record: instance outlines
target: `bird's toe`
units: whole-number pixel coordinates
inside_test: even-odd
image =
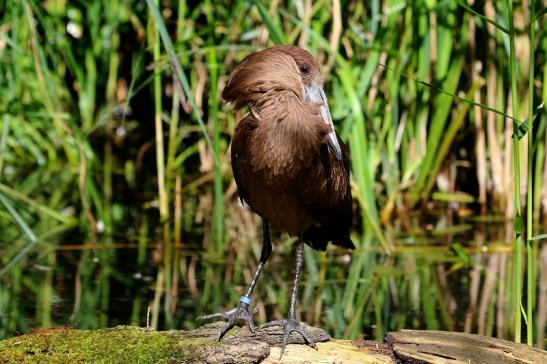
[[[249,310],[249,305],[244,303],[240,302],[237,307],[231,310],[226,312],[222,312],[206,315],[198,317],[198,319],[204,320],[216,318],[222,318],[227,319],[227,323],[221,331],[219,337],[219,341],[224,337],[226,333],[230,331],[238,322],[243,322],[247,327],[248,325],[250,331],[254,333],[255,332],[255,328],[253,320],[258,311],[256,307],[251,313]]]
[[[281,339],[281,347],[280,358],[282,357],[285,351],[288,341],[289,336],[293,331],[301,335],[307,345],[317,350],[317,346],[314,340],[309,336],[304,327],[300,322],[293,318],[286,318],[288,319],[271,321],[261,325],[256,329],[261,330],[268,328],[279,326],[283,326],[283,335]]]
[[[285,322],[288,320],[274,320],[260,325],[256,328],[259,330],[261,330],[267,328],[278,326],[285,326]]]

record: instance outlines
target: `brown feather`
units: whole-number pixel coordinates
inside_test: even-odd
[[[239,122],[232,141],[232,165],[240,197],[257,213],[276,227],[285,230],[293,235],[303,235],[305,241],[316,249],[324,249],[329,241],[352,249],[349,233],[352,218],[348,155],[345,146],[339,141],[343,151],[342,160],[335,158],[327,147],[327,136],[331,131],[331,127],[325,123],[320,114],[321,104],[305,101],[305,87],[313,82],[322,85],[322,78],[317,61],[307,52],[297,47],[281,46],[255,53],[245,58],[232,73],[222,96],[226,101],[233,102],[236,108],[248,105],[252,112]],[[303,65],[310,68],[303,73]]]

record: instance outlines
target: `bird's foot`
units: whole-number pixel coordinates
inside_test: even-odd
[[[258,329],[259,330],[266,328],[277,326],[282,326],[284,330],[281,347],[280,357],[279,359],[281,360],[287,344],[287,340],[291,332],[296,332],[300,334],[304,339],[307,345],[317,350],[318,349],[316,345],[314,340],[308,335],[304,328],[302,324],[293,317],[288,317],[287,319],[268,322],[259,326]]]
[[[251,313],[249,309],[251,301],[248,297],[242,296],[236,308],[226,312],[222,312],[201,316],[197,319],[205,320],[213,318],[224,318],[228,320],[226,324],[220,333],[218,340],[219,342],[224,337],[226,333],[232,329],[238,322],[244,322],[246,326],[248,326],[251,332],[254,333],[255,331],[255,327],[253,322],[254,316],[258,313],[258,308],[255,308]]]

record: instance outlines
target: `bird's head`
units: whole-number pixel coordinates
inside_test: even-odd
[[[279,91],[292,91],[297,97],[304,99],[306,95],[306,89],[314,86],[323,87],[323,80],[318,63],[310,53],[300,48],[293,46],[277,46],[254,53],[244,58],[231,74],[228,83],[223,91],[222,96],[225,101],[234,102],[236,109],[250,103],[255,103],[267,93]]]
[[[336,157],[340,159],[342,155],[341,149],[336,136],[326,96],[323,89],[323,79],[318,62],[310,53],[298,47],[292,46],[277,46],[251,54],[242,60],[232,73],[227,84],[222,93],[222,97],[225,101],[233,103],[236,108],[248,105],[252,108],[259,107],[268,98],[275,97],[276,93],[284,91],[290,91],[302,102],[318,104],[321,118],[332,129],[328,136],[330,146]]]

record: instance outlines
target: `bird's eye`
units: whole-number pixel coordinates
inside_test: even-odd
[[[309,75],[310,73],[310,67],[306,64],[300,64],[299,67],[300,72],[301,72],[306,75]]]

